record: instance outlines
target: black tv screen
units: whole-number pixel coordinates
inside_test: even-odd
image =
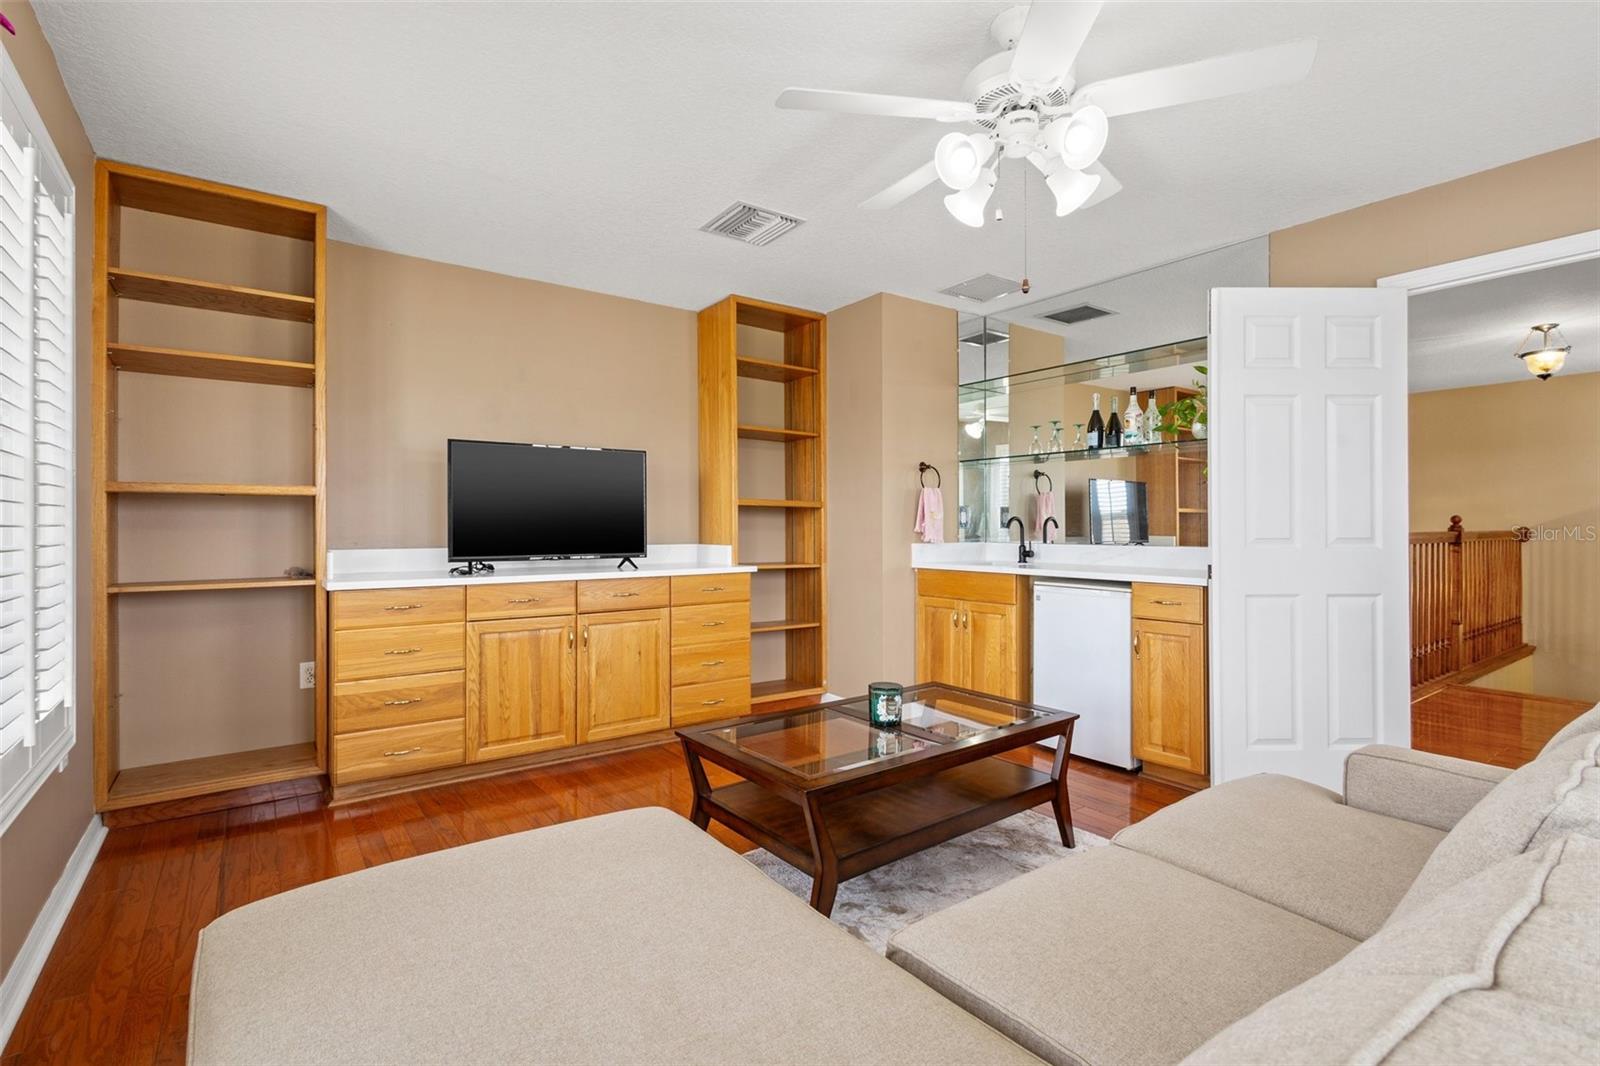
[[[643,451],[552,446],[452,439],[448,441],[448,554],[451,561],[545,558],[644,556],[646,549],[646,456]]]

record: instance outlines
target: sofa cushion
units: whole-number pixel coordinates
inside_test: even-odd
[[[1357,943],[1329,929],[1188,872],[1125,849],[1108,847],[1064,858],[908,926],[890,938],[889,957],[958,1004],[1050,1062],[1075,1065],[1174,1063],[1223,1027],[1344,956]]]
[[[871,951],[686,820],[658,808],[616,813],[462,846],[328,880],[254,903],[216,919],[200,936],[193,979],[189,1051],[191,1063],[423,1062],[466,1063],[1036,1062],[1032,1056]]]
[[[1234,1066],[1241,1063],[1594,1063],[1600,1037],[1600,844],[1585,837],[1569,837],[1494,865],[1450,889],[1412,915],[1392,923],[1329,970],[1281,996],[1210,1040],[1184,1063],[1194,1066]]]
[[[1552,736],[1541,751],[1541,756],[1575,736],[1600,731],[1600,704],[1577,717]]]
[[[1570,832],[1600,838],[1600,732],[1578,733],[1513,772],[1461,818],[1434,853],[1394,912],[1394,921],[1408,915],[1446,889],[1493,864]]]
[[[1257,775],[1216,786],[1189,797],[1118,833],[1115,844],[1166,861],[1360,940],[1376,932],[1405,893],[1444,834],[1437,829],[1346,806],[1337,794],[1307,782],[1276,775]]]

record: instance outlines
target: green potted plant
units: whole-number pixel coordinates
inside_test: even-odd
[[[1159,405],[1158,409],[1161,419],[1157,429],[1161,434],[1188,432],[1196,439],[1205,439],[1207,432],[1207,388],[1204,379],[1195,379],[1195,394],[1181,397],[1170,403]],[[1197,365],[1194,370],[1203,377],[1208,372],[1205,366]]]

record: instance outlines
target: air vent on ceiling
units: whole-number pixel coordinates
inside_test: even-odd
[[[767,245],[802,224],[804,220],[772,210],[741,202],[736,202],[702,227],[702,231],[728,237],[749,244],[759,246]]]
[[[1072,325],[1116,314],[1116,312],[1089,304],[1082,304],[1075,306],[1040,316],[1066,325]]]
[[[961,343],[986,346],[997,344],[1007,341],[1009,337],[1008,333],[1000,332],[986,327],[969,335],[959,338]]]
[[[984,274],[939,291],[946,295],[981,302],[985,302],[1020,290],[1020,282],[989,274]]]

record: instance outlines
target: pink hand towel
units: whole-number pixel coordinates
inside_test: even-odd
[[[920,491],[914,530],[924,543],[938,544],[944,542],[943,523],[943,506],[942,491],[938,487],[924,486]]]
[[[1032,517],[1033,537],[1036,541],[1043,542],[1044,534],[1044,525],[1046,518],[1054,516],[1055,504],[1053,490],[1035,493],[1033,500],[1033,513]]]

